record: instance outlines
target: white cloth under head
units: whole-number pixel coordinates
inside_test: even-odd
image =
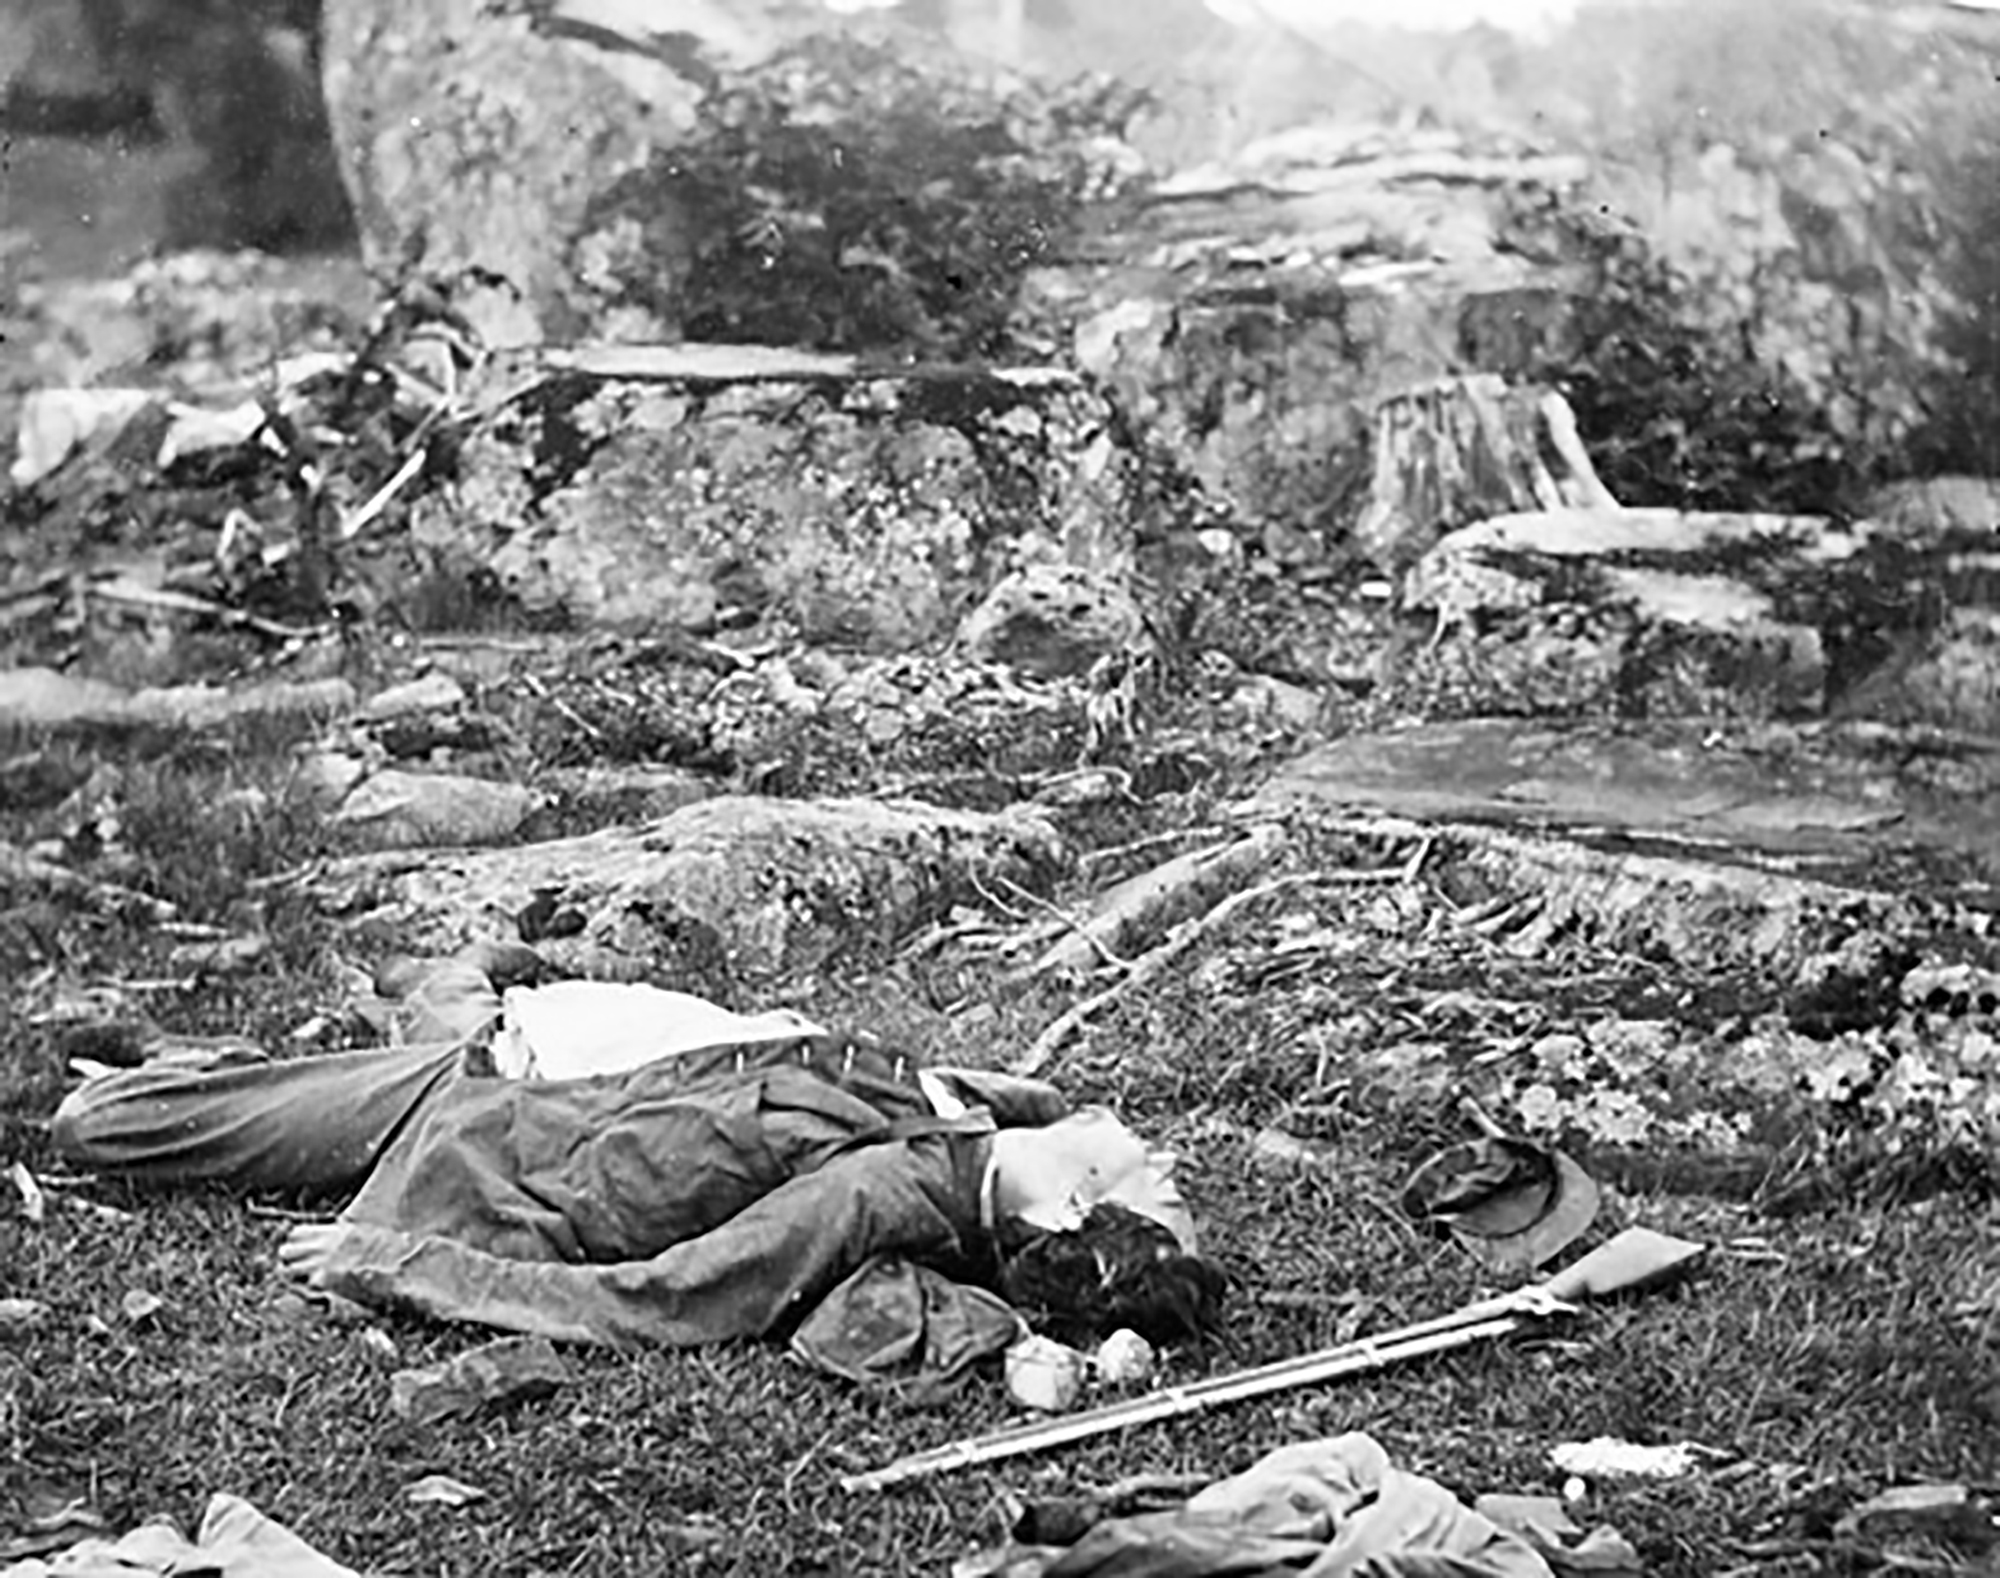
[[[694,995],[641,984],[570,980],[534,987],[512,987],[503,994],[501,1021],[491,1046],[496,1073],[518,1079],[568,1079],[626,1072],[658,1060],[705,1048],[783,1040],[826,1033],[822,1026],[787,1008],[745,1016]]]

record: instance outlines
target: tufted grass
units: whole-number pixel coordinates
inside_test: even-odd
[[[1288,1440],[1359,1428],[1460,1493],[1552,1490],[1549,1447],[1606,1433],[1650,1444],[1693,1439],[1718,1454],[1687,1480],[1595,1488],[1579,1519],[1614,1523],[1660,1574],[1860,1572],[1882,1558],[1833,1536],[1848,1506],[1893,1483],[1993,1479],[2000,1431],[2000,1222],[1976,1197],[1849,1194],[1780,1221],[1741,1196],[1610,1187],[1601,1230],[1644,1221],[1718,1246],[1685,1285],[1597,1311],[1535,1340],[1479,1348],[1336,1386],[1308,1389],[862,1499],[840,1493],[838,1475],[1004,1422],[1007,1408],[990,1376],[927,1408],[850,1392],[762,1344],[677,1354],[571,1351],[572,1383],[552,1397],[476,1421],[408,1425],[388,1412],[389,1374],[470,1348],[482,1334],[399,1319],[342,1320],[287,1293],[272,1266],[284,1220],[217,1194],[148,1199],[92,1184],[52,1188],[45,1222],[0,1213],[0,1293],[48,1305],[43,1325],[0,1348],[0,1543],[54,1507],[79,1501],[116,1530],[163,1512],[192,1528],[209,1493],[236,1492],[356,1569],[411,1573],[934,1573],[1002,1533],[1013,1500],[1148,1473],[1226,1474]],[[1471,1261],[1403,1220],[1395,1196],[1411,1164],[1462,1127],[1432,1088],[1345,1084],[1299,1029],[1304,990],[1370,1007],[1365,976],[1231,992],[1217,958],[1255,946],[1237,933],[1084,1031],[1049,1070],[1079,1100],[1107,1100],[1181,1152],[1186,1188],[1236,1286],[1228,1328],[1204,1349],[1172,1355],[1165,1379],[1222,1373],[1446,1311],[1489,1289]],[[9,759],[42,752],[53,789],[9,800],[0,835],[20,848],[55,839],[65,859],[176,903],[181,920],[269,939],[247,971],[164,989],[177,939],[134,914],[20,886],[0,895],[9,1012],[0,1046],[0,1161],[50,1171],[40,1122],[59,1095],[76,1030],[52,1014],[67,989],[124,981],[126,1008],[183,1033],[245,1032],[272,1046],[335,1004],[337,940],[325,920],[260,882],[323,851],[323,833],[288,789],[285,736],[247,731],[220,742],[17,738]],[[947,953],[861,960],[799,987],[799,1006],[956,1060],[1005,1062],[1071,1000],[1068,990],[1006,986],[985,963]],[[1594,1011],[1549,965],[1508,964],[1383,935],[1370,944],[1379,963],[1431,963],[1421,990],[1529,998],[1555,1023]],[[91,853],[60,790],[105,769],[119,815],[111,849]],[[462,1509],[409,1503],[406,1485],[442,1472],[486,1493]],[[1253,1138],[1275,1122],[1321,1147],[1316,1161],[1271,1160]],[[139,1323],[122,1310],[134,1289],[165,1301]]]

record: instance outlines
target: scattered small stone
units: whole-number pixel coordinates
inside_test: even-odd
[[[365,721],[376,722],[423,712],[444,710],[463,705],[468,697],[460,683],[448,674],[433,672],[404,683],[392,686],[378,693],[365,704],[361,715]]]
[[[396,1372],[391,1381],[391,1407],[398,1416],[419,1423],[452,1418],[469,1418],[489,1408],[550,1395],[569,1380],[569,1372],[549,1339],[538,1337],[514,1337],[484,1344],[440,1365]]]
[[[1093,1357],[1093,1368],[1098,1380],[1107,1385],[1120,1386],[1143,1381],[1151,1375],[1156,1365],[1156,1353],[1152,1344],[1140,1334],[1128,1328],[1121,1328],[1104,1339]]]
[[[1560,1471],[1588,1479],[1618,1478],[1671,1479],[1684,1477],[1694,1471],[1703,1449],[1688,1441],[1657,1446],[1642,1445],[1608,1437],[1598,1437],[1586,1442],[1562,1442],[1549,1451],[1550,1462]]]
[[[1227,713],[1247,723],[1268,723],[1302,731],[1313,731],[1320,722],[1323,700],[1319,692],[1265,675],[1254,675],[1245,679],[1232,694],[1226,706]]]
[[[959,632],[959,645],[972,659],[999,663],[1040,678],[1079,677],[1107,654],[1143,651],[1150,643],[1138,603],[1118,580],[1073,565],[1033,565],[1004,578],[967,617]]]
[[[328,809],[339,805],[361,781],[367,772],[367,765],[360,757],[348,752],[322,749],[310,752],[300,760],[294,782],[299,793],[312,803]]]
[[[7,1338],[28,1333],[42,1325],[50,1313],[48,1306],[40,1301],[28,1298],[9,1297],[0,1299],[0,1338]]]
[[[586,929],[587,921],[583,913],[573,906],[560,904],[556,892],[545,892],[536,895],[516,916],[516,928],[522,942],[532,944],[545,940],[578,936]]]
[[[180,944],[172,949],[167,958],[172,968],[207,976],[221,976],[239,973],[259,963],[269,951],[269,940],[262,936],[246,936]]]
[[[227,793],[217,801],[217,809],[235,814],[246,824],[251,824],[268,815],[271,809],[271,797],[264,789],[254,786],[247,786]]]
[[[432,1504],[457,1508],[485,1498],[487,1494],[484,1490],[443,1474],[426,1475],[404,1487],[404,1499],[414,1504]]]
[[[1006,1385],[1010,1396],[1024,1407],[1052,1413],[1066,1411],[1074,1405],[1080,1393],[1089,1361],[1084,1354],[1046,1336],[1034,1335],[1022,1339],[1007,1350],[1004,1361]]]
[[[15,487],[27,488],[56,470],[71,453],[97,437],[113,435],[158,398],[153,392],[135,388],[86,388],[58,387],[33,390],[22,400],[16,444],[17,454],[9,475]]]
[[[1253,1153],[1259,1161],[1279,1165],[1291,1165],[1318,1168],[1328,1165],[1329,1157],[1323,1148],[1278,1128],[1266,1127],[1257,1131],[1252,1141]]]
[[[40,1225],[45,1219],[47,1207],[46,1197],[39,1184],[25,1164],[17,1160],[9,1167],[9,1177],[21,1199],[21,1216],[32,1225]]]
[[[509,838],[546,802],[540,793],[521,785],[451,774],[422,774],[389,769],[366,779],[350,793],[331,821],[369,846],[382,849],[496,844]]]

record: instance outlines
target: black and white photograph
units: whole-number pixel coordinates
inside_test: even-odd
[[[0,0],[0,1578],[2000,1578],[2000,0]]]

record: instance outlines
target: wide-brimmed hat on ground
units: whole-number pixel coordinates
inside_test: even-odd
[[[1419,1165],[1405,1186],[1401,1202],[1410,1215],[1445,1230],[1485,1263],[1500,1270],[1531,1270],[1554,1258],[1587,1230],[1596,1216],[1601,1197],[1595,1181],[1567,1154],[1518,1138],[1491,1134],[1450,1146]]]

